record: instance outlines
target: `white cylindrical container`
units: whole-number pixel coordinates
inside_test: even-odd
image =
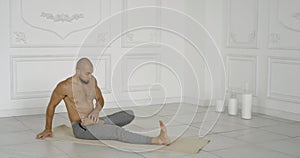
[[[228,111],[229,115],[237,115],[237,99],[235,98],[229,98],[228,103]]]
[[[245,119],[251,119],[252,113],[252,94],[243,94],[242,97],[242,118]]]
[[[217,100],[216,103],[216,111],[219,112],[223,112],[224,108],[224,100]]]

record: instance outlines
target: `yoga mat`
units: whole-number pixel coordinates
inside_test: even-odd
[[[126,143],[118,141],[110,140],[87,140],[75,138],[74,136],[71,128],[65,125],[61,125],[56,127],[53,129],[53,137],[49,137],[45,138],[45,140],[50,141],[65,141],[83,144],[106,146],[108,145],[116,148],[122,150],[126,151],[143,152],[155,150],[158,151],[162,151],[177,152],[194,154],[199,152],[203,147],[209,143],[209,140],[192,137],[189,137],[179,138],[173,142],[172,143],[172,144],[168,146],[160,145],[154,145],[134,144]]]

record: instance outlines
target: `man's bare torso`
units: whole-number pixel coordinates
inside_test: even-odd
[[[94,99],[96,99],[96,91],[95,87],[97,86],[96,84],[96,80],[93,76],[92,78],[88,84],[84,84],[79,81],[77,81],[71,77],[61,82],[61,83],[63,87],[65,96],[63,99],[67,108],[68,114],[70,121],[72,124],[79,120],[87,118],[88,114],[93,111],[94,107],[93,102]]]

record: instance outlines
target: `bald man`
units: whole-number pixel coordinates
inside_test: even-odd
[[[166,126],[160,120],[160,134],[155,137],[149,137],[127,131],[121,127],[128,124],[135,118],[132,110],[121,111],[105,117],[99,117],[99,113],[104,105],[103,97],[100,89],[97,84],[97,81],[93,75],[93,65],[88,58],[82,58],[77,62],[76,69],[76,74],[59,83],[54,90],[47,108],[46,115],[46,125],[44,131],[38,134],[35,138],[39,139],[52,136],[52,122],[56,106],[63,100],[64,100],[67,110],[70,122],[71,122],[74,136],[81,139],[97,140],[116,140],[129,143],[140,144],[151,144],[168,145],[170,144],[170,140],[167,134]],[[96,101],[94,106],[93,100]]]

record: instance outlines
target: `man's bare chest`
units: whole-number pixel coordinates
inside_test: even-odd
[[[92,86],[78,86],[74,85],[72,88],[72,98],[75,103],[86,101],[91,101],[96,98],[96,92],[95,88],[92,88]]]

